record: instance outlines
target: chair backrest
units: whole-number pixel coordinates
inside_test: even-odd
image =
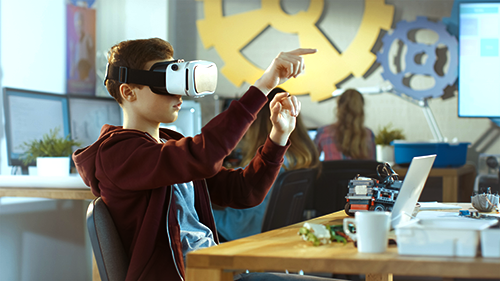
[[[344,209],[346,202],[345,197],[348,192],[348,182],[358,175],[369,177],[377,178],[377,173],[376,168],[380,163],[374,160],[335,160],[333,161],[326,161],[322,162],[321,173],[314,183],[313,187],[308,196],[306,209],[311,210],[315,210],[315,216],[319,216],[342,210]]]
[[[262,227],[262,232],[268,231],[274,229],[296,223],[303,220],[303,214],[305,207],[306,197],[309,189],[311,188],[317,173],[317,169],[301,169],[295,170],[287,171],[279,175],[273,186],[271,195],[265,214]]]
[[[111,216],[105,204],[100,197],[94,200],[89,205],[87,212],[87,227],[100,276],[102,281],[106,281],[125,280],[129,263],[129,259],[124,248]]]

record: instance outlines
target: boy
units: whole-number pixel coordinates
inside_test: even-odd
[[[247,208],[259,204],[264,198],[279,172],[286,149],[289,145],[288,137],[295,127],[295,118],[300,110],[300,102],[286,93],[278,94],[271,104],[273,128],[268,138],[246,169],[228,170],[222,167],[223,160],[235,147],[267,100],[266,96],[270,90],[290,78],[298,75],[305,69],[301,55],[316,53],[315,49],[298,49],[278,55],[260,79],[237,101],[233,102],[228,109],[214,118],[194,137],[185,137],[173,131],[159,128],[160,123],[170,123],[175,121],[182,102],[181,95],[157,94],[148,86],[122,82],[109,77],[105,83],[109,92],[122,107],[124,118],[123,127],[104,125],[98,140],[90,146],[76,151],[73,156],[79,173],[95,195],[100,196],[108,207],[124,246],[130,258],[127,280],[184,280],[185,257],[188,252],[200,248],[216,245],[218,241],[210,203],[237,208]],[[109,68],[122,67],[134,70],[149,70],[154,64],[173,60],[173,47],[167,42],[158,38],[124,41],[112,47],[108,57]]]

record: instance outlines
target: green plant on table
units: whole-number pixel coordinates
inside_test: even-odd
[[[37,157],[69,157],[73,152],[73,146],[81,146],[81,143],[75,141],[70,138],[70,134],[65,137],[58,136],[59,134],[60,128],[58,127],[53,130],[51,129],[48,133],[44,134],[40,140],[33,140],[28,142],[24,142],[20,147],[25,150],[22,156],[23,162],[26,165],[36,160]]]
[[[375,137],[375,143],[379,145],[390,145],[391,142],[395,140],[403,140],[406,138],[401,129],[392,128],[392,124],[388,124],[380,129],[379,130]]]

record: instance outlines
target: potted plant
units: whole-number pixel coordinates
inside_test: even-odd
[[[43,176],[68,176],[70,168],[70,160],[69,156],[72,154],[74,146],[80,146],[81,144],[71,139],[69,134],[65,137],[60,137],[59,134],[60,128],[55,128],[54,130],[50,130],[49,133],[44,134],[40,140],[33,140],[28,142],[24,142],[20,147],[24,149],[23,162],[26,165],[36,161],[37,171],[38,169],[38,175]]]
[[[394,163],[394,147],[390,144],[395,140],[404,140],[405,138],[404,134],[403,134],[401,129],[392,128],[392,124],[391,123],[379,129],[379,132],[375,135],[376,151],[376,155],[377,161],[382,162],[387,162],[393,165]]]

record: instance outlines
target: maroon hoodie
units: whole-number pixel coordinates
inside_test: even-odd
[[[201,222],[210,228],[218,241],[210,201],[218,205],[236,208],[246,208],[258,205],[264,198],[279,172],[287,147],[278,146],[269,139],[258,151],[251,163],[244,169],[225,169],[222,165],[224,159],[235,147],[256,117],[258,112],[268,100],[256,87],[251,87],[239,101],[233,101],[228,109],[211,120],[202,130],[201,134],[192,137],[184,137],[178,133],[167,129],[161,129],[159,137],[168,140],[164,143],[159,143],[146,132],[107,125],[103,126],[99,139],[93,144],[74,153],[73,158],[78,171],[95,196],[100,196],[108,207],[122,241],[130,259],[127,280],[184,280],[184,264],[180,239],[180,228],[177,222],[172,185],[193,181],[195,192],[195,207]]]

